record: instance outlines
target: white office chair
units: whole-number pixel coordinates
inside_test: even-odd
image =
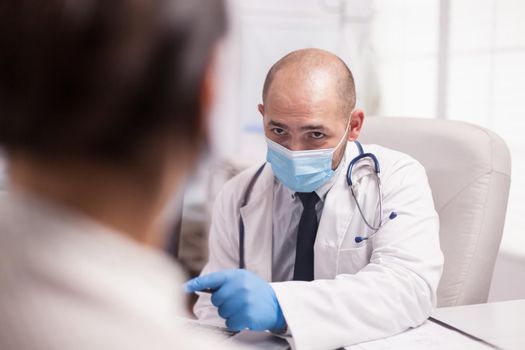
[[[372,117],[365,119],[362,135],[359,139],[363,143],[375,143],[407,153],[419,161],[426,169],[433,194],[434,203],[440,218],[440,240],[445,259],[443,276],[438,289],[438,307],[483,303],[487,301],[492,274],[502,235],[509,191],[511,168],[510,154],[503,140],[492,132],[480,127],[462,122],[431,119]]]

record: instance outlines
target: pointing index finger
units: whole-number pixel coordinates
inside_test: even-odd
[[[222,271],[218,272],[212,273],[198,277],[197,277],[189,281],[185,284],[185,288],[186,292],[190,293],[198,291],[212,292],[217,289],[221,287],[227,279],[227,274]]]

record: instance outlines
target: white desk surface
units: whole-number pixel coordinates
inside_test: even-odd
[[[436,309],[432,315],[435,318],[474,336],[484,340],[503,349],[516,350],[521,350],[525,349],[525,300],[514,300],[501,302],[442,308]]]
[[[418,327],[390,337],[362,343],[346,347],[345,350],[438,350],[494,350],[490,346],[466,336],[456,331],[441,326],[436,323],[427,320],[424,324]]]
[[[525,300],[515,300],[502,302],[442,308],[437,309],[433,312],[432,317],[453,327],[505,350],[525,350]],[[427,321],[421,326],[391,337],[354,345],[345,349],[352,350],[405,350],[418,349],[439,350],[443,349],[452,350],[491,350],[489,346],[431,321]],[[242,344],[249,344],[256,349],[288,349],[287,342],[267,333],[246,332],[231,339]]]

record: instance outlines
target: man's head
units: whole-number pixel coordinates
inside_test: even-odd
[[[206,141],[207,133],[207,110],[212,100],[212,63],[216,46],[225,31],[226,19],[222,0],[3,0],[0,6],[0,143],[8,154],[10,183],[76,208],[125,232],[135,234],[143,241],[157,240],[148,232],[161,231],[168,222],[160,218],[172,195],[193,165]]]
[[[268,73],[264,84],[263,95],[263,104],[259,105],[259,111],[263,115],[265,135],[270,139],[293,151],[319,149],[335,147],[344,136],[348,125],[347,140],[354,140],[358,137],[363,121],[364,115],[361,110],[355,110],[356,97],[354,80],[351,72],[343,61],[335,55],[329,52],[317,49],[304,49],[289,53],[272,66]],[[337,166],[342,158],[347,143],[343,142],[334,155],[333,168]]]
[[[225,28],[225,19],[222,0],[161,0],[151,1],[129,0],[5,0],[0,7],[0,142],[10,153],[21,152],[44,157],[101,160],[128,162],[139,154],[144,145],[161,134],[171,132],[172,139],[178,139],[191,150],[202,144],[205,127],[204,111],[208,102],[207,79],[212,53]]]

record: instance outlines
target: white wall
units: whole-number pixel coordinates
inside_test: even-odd
[[[376,19],[379,23],[374,28],[382,34],[374,36],[374,46],[378,47],[378,54],[387,58],[380,59],[379,78],[382,99],[380,114],[391,115],[426,116],[466,121],[486,127],[496,132],[506,141],[512,156],[512,181],[505,227],[500,250],[494,273],[493,282],[489,300],[493,301],[520,298],[525,298],[525,217],[522,204],[525,200],[525,141],[523,135],[525,131],[525,86],[525,2],[518,0],[444,0],[431,2],[412,0],[376,0],[376,6],[382,6]],[[443,83],[443,95],[440,99],[437,89],[440,78]],[[441,50],[443,62],[439,62],[439,52],[433,49]],[[440,14],[445,21],[440,24]],[[441,7],[445,11],[441,13],[437,10]]]
[[[439,0],[375,0],[371,44],[374,48],[377,62],[378,89],[380,96],[378,114],[384,116],[414,116],[426,118],[436,117],[438,69],[439,27]]]

